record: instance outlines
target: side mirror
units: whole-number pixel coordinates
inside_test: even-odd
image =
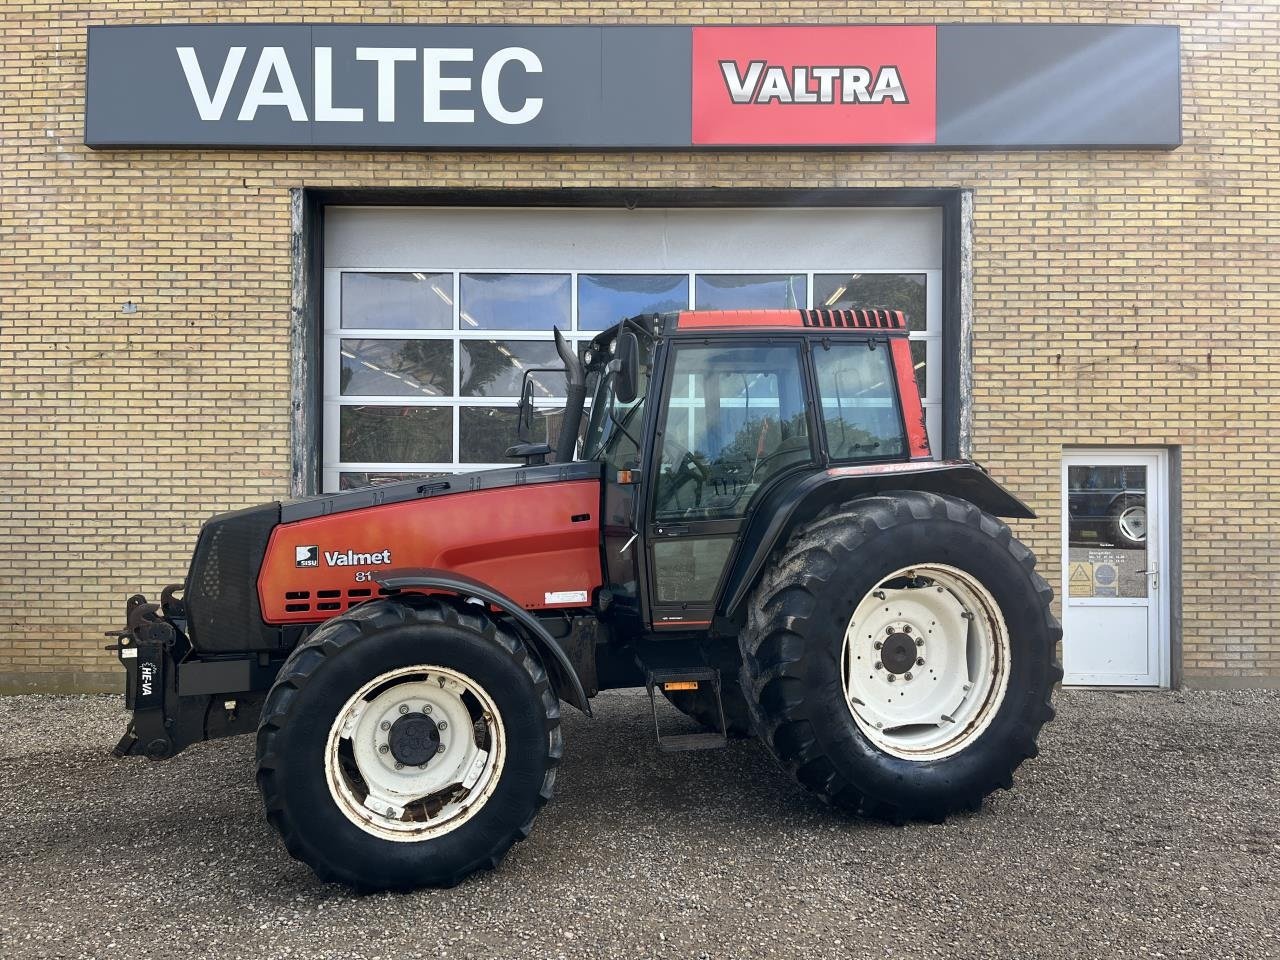
[[[530,442],[530,435],[533,428],[534,415],[533,396],[533,383],[527,371],[522,384],[521,396],[517,406],[517,423],[516,428],[517,438],[524,443]]]
[[[623,330],[618,336],[615,342],[614,360],[610,364],[614,371],[614,395],[619,402],[625,404],[632,403],[637,398],[640,366],[640,352],[638,339],[635,333],[629,330]]]

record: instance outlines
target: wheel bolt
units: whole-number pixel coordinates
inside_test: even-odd
[[[924,641],[923,637],[917,637],[915,642],[918,647],[922,647],[925,641]]]
[[[895,674],[890,673],[887,678],[888,682],[892,683],[895,682],[896,678]]]
[[[401,762],[397,761],[394,765],[395,769],[398,770],[402,769],[404,765]]]
[[[445,750],[445,745],[442,743],[437,746],[437,754],[442,754]],[[425,763],[423,766],[425,767]]]
[[[399,708],[399,713],[403,715],[409,713],[409,707],[403,703]]]
[[[909,634],[913,631],[909,624],[903,625],[903,633]]]
[[[916,666],[925,666],[925,659],[919,656],[916,660]]]
[[[877,641],[873,644],[874,650],[879,650],[882,648],[883,644],[881,641]]]
[[[389,748],[385,743],[378,748],[380,754],[385,754],[389,752]]]
[[[904,680],[909,681],[913,679],[913,674],[909,671],[904,674]]]
[[[892,626],[891,625],[886,627],[886,634],[888,635],[892,635],[894,631]]]
[[[425,714],[431,714],[433,707],[429,704],[424,704],[422,711]]]
[[[448,726],[447,721],[443,720],[438,722],[437,727],[440,731],[446,730]]]
[[[882,662],[878,661],[874,663],[874,669],[879,670],[883,668],[881,663]]]
[[[384,731],[389,731],[391,724],[387,721],[383,721],[380,725],[380,729]]]

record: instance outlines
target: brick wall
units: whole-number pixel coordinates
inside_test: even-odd
[[[974,454],[1042,514],[1017,531],[1041,556],[1045,575],[1057,583],[1059,456],[1069,444],[1173,445],[1182,448],[1184,675],[1190,685],[1280,683],[1280,462],[1275,425],[1280,408],[1280,123],[1280,19],[1271,3],[1042,2],[754,3],[485,3],[459,18],[456,3],[304,1],[284,10],[270,2],[8,2],[0,52],[0,687],[117,689],[122,674],[102,648],[101,630],[118,625],[123,597],[182,577],[199,521],[212,512],[288,495],[290,188],[300,186],[961,186],[973,188]],[[82,145],[85,28],[91,24],[273,19],[338,21],[789,22],[996,20],[1171,23],[1182,26],[1184,146],[1172,152],[451,154],[162,151],[94,153]]]

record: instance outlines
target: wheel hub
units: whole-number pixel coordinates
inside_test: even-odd
[[[998,708],[1007,684],[1008,632],[997,603],[975,577],[949,565],[927,563],[897,570],[864,596],[855,607],[844,636],[843,667],[846,700],[859,728],[879,749],[903,759],[930,760],[952,755],[981,733]]]
[[[437,755],[441,740],[436,722],[429,716],[421,714],[410,714],[402,716],[394,722],[389,732],[388,743],[391,754],[396,761],[407,766],[423,766]]]
[[[904,632],[895,632],[887,637],[880,652],[883,665],[886,670],[895,675],[902,675],[909,671],[915,664],[918,655],[916,641],[911,635]]]

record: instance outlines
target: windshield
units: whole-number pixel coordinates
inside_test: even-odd
[[[619,467],[629,467],[638,462],[640,437],[643,429],[644,410],[652,355],[652,344],[647,337],[640,337],[641,368],[638,372],[636,400],[628,404],[619,403],[614,392],[614,375],[606,369],[606,362],[593,366],[588,376],[588,388],[591,395],[590,415],[582,449],[584,459],[603,461]]]

